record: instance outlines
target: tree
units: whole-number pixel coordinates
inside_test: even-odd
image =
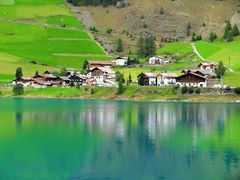
[[[239,33],[239,29],[237,25],[238,24],[234,24],[232,31],[234,37],[237,36],[239,36],[240,32]]]
[[[229,42],[233,41],[234,39],[233,31],[231,31],[233,30],[229,31],[227,39],[228,43]]]
[[[196,94],[200,94],[201,92],[201,88],[197,87],[199,88],[196,88],[195,92]]]
[[[238,95],[240,95],[240,87],[238,87],[234,89],[234,93]]]
[[[194,90],[192,86],[191,85],[188,89],[188,93],[191,94],[193,94]]]
[[[188,91],[188,87],[187,86],[183,86],[181,89],[181,93],[184,94],[186,94]]]
[[[66,68],[61,68],[60,72],[60,76],[66,76],[67,70]]]
[[[216,41],[214,40],[217,39],[217,36],[215,32],[211,32],[209,38],[210,42]]]
[[[87,60],[85,60],[83,64],[83,70],[86,70],[87,68]]]
[[[124,87],[122,81],[119,81],[118,84],[117,94],[119,94],[119,95],[123,93],[124,91]]]
[[[161,7],[160,12],[161,15],[165,13],[164,9],[165,8]]]
[[[20,67],[19,66],[16,70],[16,74],[15,75],[16,79],[18,79],[22,77],[23,77],[22,68]]]
[[[155,38],[151,35],[150,35],[146,37],[143,37],[141,35],[138,41],[137,50],[138,48],[137,52],[138,56],[143,58],[146,57],[154,55],[156,50]]]
[[[196,35],[194,31],[192,34],[192,41],[196,41]]]
[[[127,83],[127,87],[128,86],[132,83],[132,78],[130,73],[129,75]]]
[[[118,71],[116,73],[116,80],[117,82],[121,82],[123,85],[125,82],[124,75]]]
[[[38,76],[39,74],[39,72],[37,70],[35,73],[35,76]]]
[[[22,84],[17,84],[13,86],[13,91],[14,95],[20,95],[24,94],[24,88]]]
[[[230,22],[229,19],[226,23],[225,29],[223,37],[224,39],[228,39],[229,35],[229,33],[232,29],[232,27]]]
[[[145,77],[144,73],[140,73],[142,74],[139,74],[138,79],[138,85],[140,86],[144,86],[144,75]]]
[[[217,78],[219,78],[220,79],[224,74],[226,70],[226,69],[222,61],[219,61],[218,66],[218,68],[216,70]]]
[[[187,34],[188,37],[190,35],[192,26],[190,22],[189,21],[186,28]]]
[[[116,52],[122,52],[123,50],[123,43],[121,38],[118,38],[117,41]]]
[[[145,57],[151,56],[155,54],[156,51],[155,38],[151,35],[145,38]]]
[[[139,57],[144,57],[144,39],[141,35],[138,40],[137,49],[137,53]]]

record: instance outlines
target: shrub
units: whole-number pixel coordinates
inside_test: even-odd
[[[196,88],[195,92],[196,94],[200,94],[201,92],[201,88]]]
[[[91,94],[94,94],[94,89],[92,87],[91,92]]]
[[[186,94],[188,91],[188,87],[187,86],[183,86],[181,89],[181,93],[184,94]]]
[[[14,95],[20,95],[24,94],[24,88],[22,84],[16,84],[15,86],[14,84],[13,91]]]
[[[227,91],[231,91],[231,87],[229,86],[228,86],[224,89]]]
[[[234,89],[234,93],[238,95],[240,95],[240,87],[238,87]]]
[[[193,94],[194,90],[193,87],[189,87],[188,89],[188,93],[191,94]]]

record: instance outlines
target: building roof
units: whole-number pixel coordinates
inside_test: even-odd
[[[91,68],[90,71],[92,71],[96,69],[98,69],[102,71],[110,74],[111,73],[115,73],[115,71],[114,71],[109,67],[93,67],[95,68]]]
[[[57,71],[49,70],[48,70],[43,73],[45,74],[53,74],[57,73]]]
[[[58,77],[64,81],[69,81],[70,80],[69,77],[65,76],[60,76]]]
[[[203,79],[206,79],[206,77],[200,75],[192,72],[188,72],[184,74],[177,77],[178,78],[191,74],[189,75],[193,75]]]
[[[32,78],[36,78],[39,77],[46,78],[53,78],[57,79],[58,77],[51,74],[46,74],[42,75],[37,75]]]
[[[128,57],[117,57],[116,60],[121,59],[128,60]]]
[[[95,64],[104,65],[112,65],[112,62],[110,61],[96,61],[88,60],[87,62],[91,65],[97,65]]]
[[[75,68],[66,68],[67,71],[75,71]]]
[[[22,77],[20,78],[14,80],[14,81],[18,80],[22,80],[20,79],[27,81],[29,81],[33,79],[30,77]]]
[[[159,76],[159,74],[155,73],[147,72],[149,73],[145,73],[143,74],[149,78],[155,78]]]
[[[213,63],[209,62],[202,62],[197,66],[199,67],[203,65],[204,66],[213,66],[211,65],[217,66]]]
[[[208,70],[200,69],[191,69],[187,70],[184,70],[182,71],[183,73],[190,72],[196,73],[199,72],[204,75],[207,76],[205,75],[210,76],[216,76],[216,73],[212,72]]]
[[[174,73],[161,73],[161,76],[169,78],[174,78],[178,77],[178,75]]]

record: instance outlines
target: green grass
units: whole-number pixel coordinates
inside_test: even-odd
[[[196,47],[199,52],[206,60],[218,63],[219,61],[223,61],[224,64],[229,67],[233,69],[236,73],[234,73],[226,72],[225,76],[224,77],[224,83],[231,86],[240,86],[240,38],[236,38],[235,40],[231,42],[221,41],[220,40],[212,43],[205,41],[201,41],[195,42]],[[158,54],[161,54],[170,53],[177,56],[183,56],[187,54],[192,54],[193,50],[190,44],[188,44],[181,42],[176,42],[167,44],[162,48],[158,49]],[[190,61],[179,60],[179,64],[172,65],[172,67],[188,67]],[[197,62],[191,64],[196,67],[196,65],[201,61],[197,61]],[[189,58],[195,59],[197,58],[189,56],[191,57]]]
[[[6,6],[4,1],[0,0],[0,18],[3,17],[13,19],[23,19],[26,21],[35,23],[37,22],[62,25],[66,25],[72,27],[76,27],[80,30],[62,29],[58,28],[12,22],[4,21],[0,21],[0,66],[5,68],[0,69],[0,78],[5,79],[4,74],[11,78],[17,67],[22,67],[26,75],[33,75],[37,69],[40,73],[47,69],[55,69],[57,70],[61,67],[73,67],[78,69],[82,68],[83,62],[86,60],[107,60],[111,59],[95,41],[85,32],[81,23],[72,14],[62,0],[18,0],[14,1],[14,5],[10,5]],[[36,65],[27,63],[30,61],[37,61]],[[42,64],[47,65],[49,66],[43,66]]]
[[[169,43],[165,45],[157,51],[157,54],[161,55],[162,54],[170,53],[175,55],[178,56],[184,56],[184,55],[192,52],[192,48],[190,44],[189,43],[179,42],[171,42],[173,43]]]
[[[54,24],[65,25],[74,27],[83,28],[83,26],[75,17],[71,16],[66,16],[60,15],[58,16],[52,16],[48,17],[46,23],[49,24]]]
[[[234,41],[230,42],[222,41],[218,41],[213,43],[205,42],[201,41],[196,43],[196,46],[201,55],[208,60],[217,62],[222,61],[223,61],[224,64],[228,66],[234,70],[238,72],[240,72],[240,38],[236,38]]]

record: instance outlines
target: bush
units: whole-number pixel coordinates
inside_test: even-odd
[[[196,94],[200,94],[201,92],[201,88],[196,88],[195,92]]]
[[[238,95],[240,95],[240,87],[238,87],[234,89],[234,93]]]
[[[187,86],[183,86],[181,89],[181,93],[184,94],[186,94],[188,91],[188,87]]]
[[[20,95],[24,94],[24,88],[22,84],[16,84],[15,86],[14,84],[13,91],[14,95]]]
[[[92,87],[91,92],[91,94],[94,94],[94,89]]]
[[[189,87],[188,89],[188,93],[191,94],[193,94],[194,90],[193,87]]]
[[[229,86],[228,86],[224,89],[227,91],[231,91],[231,87]]]

